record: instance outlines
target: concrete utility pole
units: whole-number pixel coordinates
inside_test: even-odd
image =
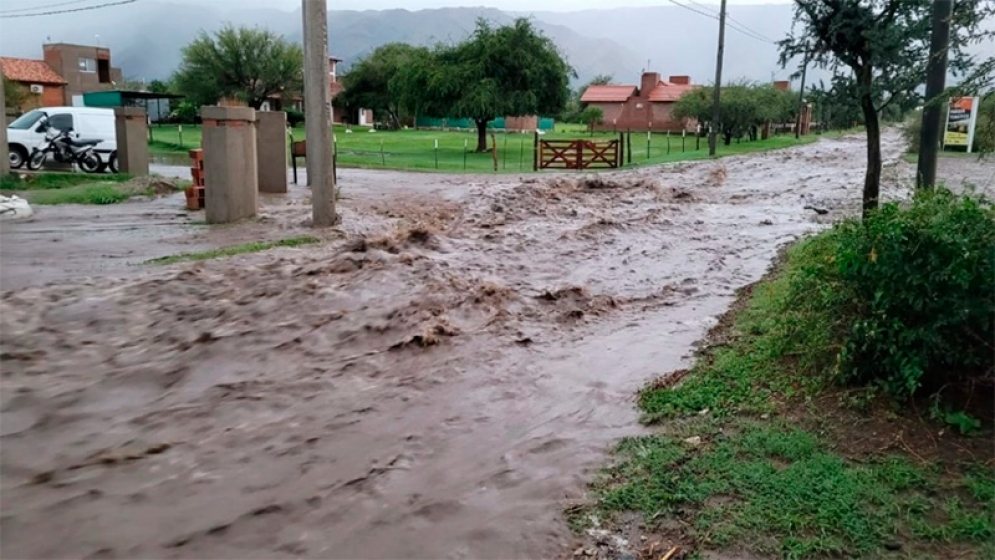
[[[803,71],[802,70],[798,103],[798,113],[796,118],[795,135],[796,140],[800,138],[800,131],[804,113],[805,111],[804,94],[807,70],[808,62],[809,62],[807,52],[804,59]]]
[[[0,159],[0,176],[7,176],[10,172],[10,163],[8,149],[5,96],[3,90],[4,81],[5,79],[0,69],[0,108],[2,119],[0,123],[0,155],[3,155]]]
[[[330,109],[328,38],[326,0],[303,0],[303,21],[305,44],[305,93],[306,155],[308,164],[309,181],[312,191],[313,227],[327,227],[335,224],[337,218],[335,210],[335,179],[333,171],[333,150]]]
[[[716,155],[718,126],[720,117],[720,95],[724,49],[725,24],[726,14],[726,0],[721,0],[721,4],[719,18],[719,30],[717,56],[715,79],[713,94],[713,107],[709,138],[709,155],[712,156]]]
[[[944,106],[943,97],[948,61],[948,52],[950,33],[950,21],[952,13],[952,0],[933,0],[931,21],[932,27],[929,62],[927,66],[926,89],[926,99],[922,119],[916,185],[917,189],[934,187],[936,178],[937,159],[940,145],[941,121]]]

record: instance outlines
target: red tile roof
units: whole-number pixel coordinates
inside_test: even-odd
[[[4,76],[11,81],[40,84],[46,84],[63,85],[68,83],[50,68],[44,61],[18,58],[4,57],[0,57],[0,68],[2,68]]]
[[[580,101],[584,103],[601,102],[625,102],[636,93],[636,86],[628,85],[593,85],[588,87],[582,95]]]
[[[660,81],[656,87],[649,93],[648,99],[652,102],[672,102],[677,101],[684,93],[700,87],[692,84],[677,84],[664,81]]]

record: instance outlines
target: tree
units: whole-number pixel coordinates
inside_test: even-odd
[[[463,117],[472,119],[476,124],[478,135],[477,151],[487,151],[486,132],[487,123],[498,116],[522,116],[560,113],[570,97],[569,80],[575,74],[552,41],[534,28],[529,19],[519,18],[509,25],[495,28],[482,19],[477,21],[477,28],[469,39],[457,45],[436,47],[431,56],[408,68],[404,82],[405,98],[422,114],[437,117]]]
[[[758,128],[770,122],[786,122],[792,120],[796,111],[794,94],[767,85],[761,86],[745,81],[739,81],[723,86],[720,93],[720,106],[721,122],[717,124],[719,134],[723,136],[724,144],[729,145],[732,140],[748,135],[751,140],[756,140]],[[702,87],[687,92],[676,102],[672,115],[679,119],[691,118],[703,123],[709,122],[712,116],[712,87]]]
[[[5,108],[10,108],[19,113],[23,104],[25,103],[31,94],[29,90],[21,84],[4,78],[3,83]]]
[[[590,86],[599,85],[607,85],[613,82],[613,76],[609,75],[597,75],[589,81],[572,92],[570,98],[560,116],[560,120],[564,122],[579,123],[586,122],[581,118],[581,114],[586,107],[580,100],[584,93]]]
[[[581,122],[588,124],[591,131],[593,134],[594,126],[601,123],[603,119],[603,112],[601,108],[597,107],[587,107],[581,112],[580,117]]]
[[[303,57],[302,48],[267,30],[226,26],[212,37],[204,32],[182,50],[183,60],[174,78],[177,89],[197,105],[212,104],[224,97],[234,97],[242,100],[252,108],[258,109],[269,96],[276,94],[284,95],[300,93],[303,82]]]
[[[428,49],[401,43],[391,43],[379,47],[366,57],[356,62],[342,79],[344,90],[336,99],[336,103],[351,108],[369,108],[379,114],[384,114],[388,116],[393,127],[399,128],[402,112],[406,109],[401,106],[404,69],[429,57]]]
[[[807,56],[811,65],[832,70],[839,82],[849,81],[852,100],[860,109],[867,132],[867,163],[862,198],[865,217],[878,206],[882,162],[880,144],[880,114],[890,104],[907,97],[918,95],[916,91],[924,82],[930,39],[930,0],[795,0],[795,25],[787,38],[779,42],[782,67],[796,56]],[[994,0],[960,0],[955,3],[951,24],[949,68],[954,75],[963,75],[978,63],[963,48],[991,36],[992,32],[980,30],[980,23],[995,12]]]
[[[148,83],[148,90],[153,93],[165,93],[169,92],[169,85],[161,80],[155,79]]]

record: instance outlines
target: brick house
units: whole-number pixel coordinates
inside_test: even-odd
[[[596,130],[622,131],[646,131],[650,130],[658,132],[671,131],[692,130],[693,124],[690,120],[674,120],[670,115],[676,101],[685,93],[699,87],[691,83],[689,76],[671,76],[664,82],[656,72],[643,72],[640,86],[632,85],[593,85],[588,87],[582,95],[580,101],[590,107],[600,108],[604,114],[601,124],[594,125]]]
[[[332,103],[331,116],[333,123],[346,124],[350,120],[342,109],[337,111],[334,102],[335,98],[344,91],[344,87],[338,79],[337,64],[343,60],[330,55],[329,60],[329,98]],[[281,96],[276,94],[270,96],[270,100],[265,103],[261,110],[275,110],[293,108],[300,111],[304,111],[304,101],[302,96],[298,95],[293,97],[288,101],[281,100]],[[360,109],[352,120],[352,124],[363,126],[373,126],[374,122],[373,111],[369,109]]]
[[[98,47],[63,43],[43,44],[44,61],[47,65],[67,82],[64,94],[63,105],[83,106],[82,94],[87,93],[114,90],[123,80],[121,68],[112,67],[110,49]]]
[[[25,99],[16,110],[23,112],[39,107],[48,106],[59,106],[64,104],[65,90],[67,82],[49,66],[44,61],[18,58],[0,57],[0,65],[6,80],[18,84],[24,91],[26,95]]]

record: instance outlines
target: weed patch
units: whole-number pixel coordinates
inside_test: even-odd
[[[157,258],[146,261],[145,264],[163,265],[174,264],[182,262],[206,260],[210,259],[227,257],[242,254],[263,251],[279,247],[293,247],[321,242],[318,238],[311,236],[300,236],[276,241],[254,242],[207,251],[192,253],[185,253]]]

